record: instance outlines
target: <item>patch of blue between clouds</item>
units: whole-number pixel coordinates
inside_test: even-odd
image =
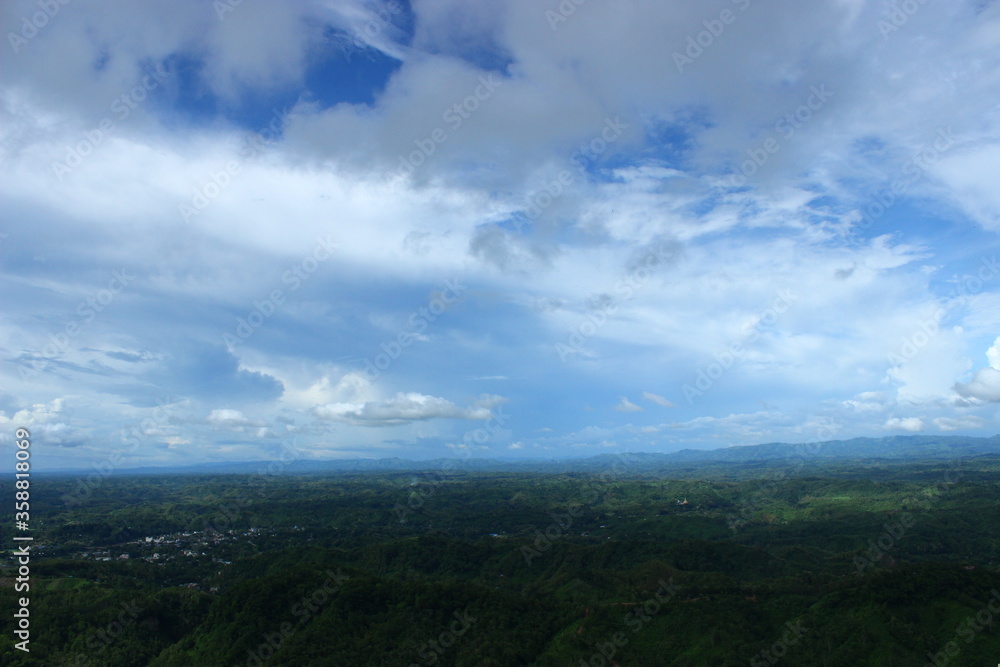
[[[342,34],[340,39],[330,39],[321,53],[316,54],[305,73],[304,90],[300,94],[323,109],[342,104],[362,104],[370,106],[374,104],[392,76],[403,65],[400,61],[374,49],[355,50],[349,42],[346,48],[342,40],[351,36]],[[289,100],[288,104],[294,104],[294,100]]]
[[[193,54],[175,54],[165,59],[163,66],[172,74],[166,87],[172,94],[172,118],[163,120],[168,125],[208,126],[223,123],[256,133],[270,127],[276,114],[281,117],[301,102],[313,104],[320,110],[344,104],[373,106],[393,75],[401,66],[401,62],[379,51],[368,48],[360,50],[345,44],[343,32],[337,40],[331,30],[331,38],[324,43],[322,49],[313,55],[300,85],[290,85],[269,90],[246,89],[236,102],[223,100],[209,89],[203,79],[203,61]]]

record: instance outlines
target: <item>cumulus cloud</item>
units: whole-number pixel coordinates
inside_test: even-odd
[[[207,418],[207,422],[214,427],[224,428],[240,432],[244,431],[249,427],[253,427],[259,432],[265,426],[262,422],[250,419],[244,413],[239,410],[231,409],[216,409],[211,412]]]
[[[976,372],[972,380],[967,383],[959,383],[955,385],[955,389],[962,397],[988,402],[1000,402],[1000,369],[993,367],[987,367]]]
[[[372,394],[372,383],[361,373],[349,372],[342,375],[335,383],[331,381],[330,376],[325,374],[317,380],[310,377],[302,381],[287,380],[288,387],[283,397],[284,401],[298,408],[309,408],[313,406],[336,402],[362,402]]]
[[[993,403],[1000,402],[1000,337],[998,337],[986,352],[990,365],[977,371],[969,383],[957,383],[954,387],[955,391],[963,397]]]
[[[895,417],[887,420],[884,425],[885,430],[899,430],[911,432],[919,432],[924,430],[924,421],[920,418],[915,417],[901,418]]]
[[[26,426],[33,426],[52,423],[59,420],[65,416],[63,414],[65,398],[57,398],[48,403],[42,403],[33,405],[29,408],[22,409],[15,412],[12,418],[4,418],[8,422]]]
[[[503,401],[502,397],[488,396],[478,401],[475,405],[463,408],[446,399],[413,392],[399,393],[387,400],[362,403],[332,403],[315,407],[312,412],[320,418],[366,426],[390,426],[431,419],[484,420],[493,416],[489,408]]]
[[[17,410],[10,418],[0,412],[0,424],[4,424],[12,429],[23,427],[28,428],[34,438],[52,445],[71,448],[81,446],[86,438],[86,434],[68,423],[70,416],[64,412],[64,398],[57,398],[48,403],[35,404],[28,408]]]
[[[880,412],[886,409],[886,405],[885,400],[882,394],[878,392],[861,392],[852,399],[842,401],[842,405],[849,409],[864,413]]]

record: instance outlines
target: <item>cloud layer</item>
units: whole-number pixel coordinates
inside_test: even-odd
[[[1000,6],[993,2],[917,3],[909,13],[887,3],[856,0],[568,3],[306,1],[292,5],[128,2],[69,3],[40,20],[36,1],[16,0],[4,6],[0,96],[0,190],[5,212],[0,247],[5,319],[0,327],[2,444],[23,424],[49,445],[38,458],[49,465],[87,467],[127,448],[126,465],[266,458],[293,444],[305,456],[574,455],[620,449],[648,451],[902,432],[993,434],[1000,394],[1000,267],[997,263],[1000,202],[991,178],[1000,164]]]

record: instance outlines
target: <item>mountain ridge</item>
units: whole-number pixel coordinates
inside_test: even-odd
[[[596,472],[624,467],[635,472],[649,472],[683,465],[704,464],[734,465],[773,462],[785,459],[792,461],[875,460],[896,461],[959,458],[984,455],[1000,455],[1000,437],[896,435],[879,438],[860,437],[844,440],[801,443],[765,443],[754,445],[738,445],[705,450],[685,449],[670,453],[636,452],[600,454],[588,457],[555,459],[451,458],[416,460],[394,457],[375,459],[297,459],[286,462],[275,460],[200,463],[182,466],[147,466],[116,470],[117,474],[147,475],[164,474],[311,474],[315,473],[465,471],[498,472]],[[47,474],[66,475],[89,473],[89,469],[54,469]]]

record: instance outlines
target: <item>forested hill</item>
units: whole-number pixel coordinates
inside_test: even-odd
[[[835,461],[908,461],[932,459],[956,459],[988,455],[1000,456],[1000,435],[984,438],[961,436],[920,436],[916,435],[798,443],[774,443],[703,450],[687,449],[671,453],[618,453],[575,459],[521,459],[517,460],[484,458],[413,460],[399,458],[324,460],[295,460],[280,464],[284,474],[336,472],[395,472],[441,470],[458,470],[484,472],[534,472],[557,473],[581,472],[590,473],[611,469],[628,474],[658,473],[702,464],[731,465],[784,461],[805,464]],[[206,473],[211,474],[254,474],[274,464],[269,461],[213,463],[179,467],[148,467],[118,471],[124,474]],[[80,473],[66,470],[53,472]]]

